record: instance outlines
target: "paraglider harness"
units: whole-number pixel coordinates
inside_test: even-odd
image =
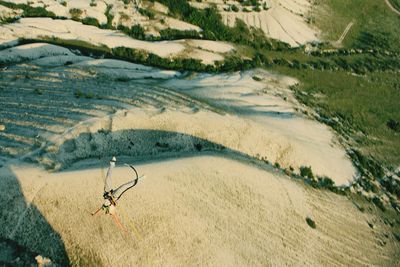
[[[110,204],[110,205],[108,205],[103,204],[102,208],[108,215],[110,207],[110,206],[111,205],[115,206],[116,206],[116,200],[113,195],[113,190],[109,190],[111,191],[105,192],[104,191],[103,198],[109,200]],[[138,174],[136,170],[132,165],[126,164],[124,164],[128,166],[135,172],[136,176],[135,182],[132,187],[136,185],[139,179],[139,178]]]

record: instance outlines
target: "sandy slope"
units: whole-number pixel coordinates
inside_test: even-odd
[[[181,57],[192,58],[201,60],[205,64],[212,64],[218,60],[223,60],[223,54],[233,50],[233,46],[227,44],[222,42],[210,41],[206,44],[201,42],[189,40],[170,41],[152,42],[133,39],[117,31],[100,29],[93,26],[84,25],[78,22],[70,20],[55,20],[48,18],[23,18],[17,23],[0,26],[0,45],[17,42],[18,38],[37,39],[44,37],[55,37],[67,40],[79,40],[99,46],[104,45],[110,48],[121,47],[133,48],[155,54],[161,57]],[[211,43],[215,48],[209,49]],[[206,47],[204,51],[202,45]]]
[[[77,164],[72,170],[50,174],[33,166],[10,165],[11,177],[2,174],[1,183],[18,181],[23,194],[35,207],[61,237],[72,264],[128,266],[174,266],[191,265],[212,266],[231,265],[282,266],[286,265],[317,266],[390,266],[394,245],[391,241],[383,248],[377,244],[383,237],[382,233],[388,229],[374,217],[360,212],[344,197],[307,188],[278,174],[236,161],[210,155],[204,156],[155,162],[137,165],[140,174],[146,174],[146,179],[124,195],[118,206],[123,223],[128,226],[131,219],[138,232],[131,230],[130,235],[123,235],[108,216],[103,215],[93,218],[88,214],[101,205],[102,181],[102,171],[97,160]],[[62,253],[51,247],[51,237],[46,235],[37,240],[30,238],[31,231],[14,223],[23,215],[23,208],[12,213],[3,208],[0,217],[3,226],[0,231],[2,235],[14,234],[24,245],[56,261]],[[114,173],[114,183],[119,184],[133,176],[129,168],[117,168]],[[305,222],[306,216],[315,219],[317,229],[311,229]],[[367,222],[373,222],[377,227],[373,230],[369,228]],[[2,205],[13,207],[13,203],[1,201]],[[0,186],[2,195],[6,187]],[[5,214],[8,219],[4,225]]]
[[[101,24],[106,24],[107,20],[106,13],[108,8],[110,8],[109,12],[113,17],[110,23],[114,26],[122,25],[129,27],[139,24],[143,27],[146,32],[158,36],[160,30],[168,28],[180,30],[192,30],[200,32],[200,28],[194,25],[166,16],[168,12],[168,9],[160,4],[156,4],[139,1],[122,1],[114,0],[96,1],[74,0],[52,1],[54,0],[6,0],[7,2],[19,4],[28,4],[34,7],[42,7],[59,17],[63,17],[71,19],[73,17],[70,10],[80,10],[81,14],[77,17],[80,19],[89,18],[94,18]],[[139,12],[139,8],[151,10],[161,13],[159,16],[156,12],[156,17],[151,19]],[[165,23],[160,23],[161,19],[163,19]],[[9,13],[15,16],[16,14]],[[1,5],[0,10],[3,8]]]
[[[161,140],[153,139],[132,148],[122,145],[130,138],[142,139],[138,130],[165,131],[163,143],[169,145],[165,152],[193,150],[196,143],[220,145],[234,153],[243,153],[248,157],[277,163],[283,168],[293,167],[298,174],[300,166],[310,166],[316,175],[330,177],[338,185],[348,184],[355,176],[355,170],[345,152],[337,143],[331,131],[325,126],[307,118],[300,112],[303,107],[294,99],[288,86],[297,81],[260,70],[230,74],[195,74],[186,77],[177,72],[159,70],[130,63],[107,59],[87,60],[80,58],[78,63],[65,66],[64,56],[59,57],[59,68],[54,68],[57,61],[45,55],[52,55],[51,51],[64,52],[51,45],[48,53],[43,53],[43,46],[33,47],[42,68],[19,66],[12,67],[6,70],[0,84],[6,88],[2,93],[5,101],[2,118],[8,130],[0,133],[0,143],[5,146],[0,150],[6,155],[21,155],[28,150],[27,144],[35,146],[45,141],[56,142],[56,147],[49,145],[45,153],[36,159],[47,165],[64,167],[79,159],[97,156],[103,153],[109,154],[106,149],[113,142],[122,142],[115,153],[129,155],[152,155],[158,148],[154,145]],[[9,50],[16,61],[22,58],[28,47],[0,51],[0,59],[9,57]],[[106,136],[95,134],[100,129],[116,132],[126,131],[121,134]],[[27,113],[32,115],[19,117],[25,112],[14,99],[28,103]],[[75,138],[80,138],[72,149],[67,147],[57,148]],[[91,133],[101,138],[92,142],[84,136]],[[169,133],[178,133],[184,136],[171,139]],[[47,106],[42,105],[45,98],[52,99]],[[252,79],[255,75],[261,78],[260,83]],[[82,97],[76,98],[76,90],[80,90]],[[8,90],[11,88],[24,88],[20,91]],[[47,70],[46,61],[51,68]],[[85,93],[91,96],[85,99]],[[76,78],[81,82],[75,83]]]
[[[266,2],[269,10],[262,10],[259,12],[251,11],[251,7],[246,7],[242,6],[236,1],[207,0],[200,3],[196,1],[189,2],[194,6],[198,8],[203,8],[207,7],[211,4],[216,4],[222,17],[222,21],[227,25],[233,27],[235,24],[237,19],[244,21],[248,26],[260,29],[269,37],[285,42],[294,47],[310,42],[318,41],[318,30],[314,28],[306,22],[313,5],[310,0],[283,0],[259,1],[262,3]],[[239,8],[239,12],[228,11],[231,5],[235,5]],[[244,11],[245,7],[249,11]]]
[[[385,224],[371,213],[361,213],[347,198],[324,191],[319,191],[292,179],[263,161],[277,162],[283,167],[311,166],[315,174],[330,176],[338,184],[348,183],[356,171],[328,128],[301,115],[302,106],[296,101],[288,88],[296,80],[259,70],[226,74],[182,74],[114,60],[81,57],[56,46],[36,45],[0,51],[0,56],[10,64],[0,74],[1,123],[5,126],[0,135],[0,245],[0,261],[15,263],[17,254],[27,265],[33,256],[39,254],[57,263],[70,263],[76,266],[193,266],[249,265],[264,266],[396,266],[396,246]],[[112,155],[117,155],[121,167],[123,162],[133,163],[146,178],[122,198],[118,207],[123,222],[130,230],[130,235],[122,235],[108,215],[92,218],[89,214],[102,204],[104,166]],[[132,177],[132,170],[119,167],[114,172],[116,186]],[[317,229],[310,228],[305,220],[308,216],[316,222]],[[54,169],[63,168],[62,172],[47,172],[43,165]],[[92,97],[76,96],[77,90]],[[206,48],[210,43],[198,43]],[[262,80],[255,82],[253,75]]]

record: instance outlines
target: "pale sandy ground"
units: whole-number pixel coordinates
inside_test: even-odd
[[[80,79],[81,91],[90,90],[94,85],[89,81],[87,86],[85,80],[91,77],[100,80],[104,77],[107,81],[147,78],[162,78],[167,80],[158,82],[155,88],[143,95],[140,91],[142,86],[126,83],[113,83],[115,94],[110,100],[124,101],[123,109],[110,116],[105,116],[101,109],[84,111],[97,117],[68,129],[62,136],[54,135],[59,145],[86,132],[95,132],[103,128],[107,130],[118,131],[130,129],[158,130],[181,133],[211,142],[258,159],[266,159],[272,163],[278,162],[283,169],[293,167],[297,173],[301,166],[310,166],[316,175],[330,177],[338,185],[348,184],[356,176],[356,171],[344,150],[338,145],[332,132],[326,126],[305,117],[299,111],[303,108],[293,97],[288,87],[296,82],[296,80],[259,70],[226,74],[194,74],[184,78],[180,72],[159,70],[135,64],[105,59],[81,61],[66,68],[61,60],[59,72],[51,75],[45,72],[42,76],[34,72],[33,86],[37,85],[44,89],[48,86],[53,88],[61,86],[58,90],[74,90],[76,86],[61,88],[69,82],[68,73],[74,79]],[[73,151],[68,149],[65,154],[62,149],[54,155],[49,153],[50,160],[54,158],[63,166],[78,159],[93,156],[92,151],[85,146],[78,147]],[[66,53],[64,49],[56,50],[57,46],[49,46],[49,54],[42,53],[46,45],[35,44],[33,60],[39,57],[42,67],[46,61],[46,55],[51,55],[53,50],[59,53]],[[29,45],[0,51],[0,58],[8,59],[10,50],[13,59],[20,60],[29,50]],[[15,77],[8,82],[9,86],[26,86],[23,81],[21,85],[15,84]],[[108,98],[109,92],[101,90],[96,93]],[[141,153],[136,148],[123,153]],[[52,130],[60,134],[61,129],[52,125]],[[141,152],[151,154],[153,146]],[[130,97],[134,98],[132,102],[122,100]],[[254,81],[253,76],[260,78],[260,82]],[[50,61],[52,68],[56,61]],[[42,125],[39,128],[45,128],[50,126]],[[49,133],[43,133],[42,136],[49,136]],[[0,133],[4,135],[14,138],[6,133]],[[109,85],[103,90],[110,90]],[[74,114],[79,110],[74,107]],[[117,94],[122,89],[123,94]],[[25,72],[22,77],[27,77]]]
[[[222,17],[222,21],[227,25],[233,27],[237,19],[244,21],[248,26],[257,28],[262,30],[267,36],[287,43],[293,47],[299,46],[309,42],[318,41],[319,31],[306,22],[312,7],[311,1],[307,0],[281,0],[261,1],[262,3],[266,2],[269,9],[258,12],[253,11],[245,12],[238,2],[233,1],[207,0],[200,3],[195,1],[189,2],[194,6],[200,8],[204,8],[209,6],[209,4],[216,4]],[[227,11],[223,10],[231,5],[235,5],[239,8],[240,12]]]
[[[217,6],[222,17],[222,21],[229,26],[234,26],[236,19],[242,19],[248,26],[261,29],[267,36],[287,43],[293,47],[305,44],[309,42],[318,41],[319,30],[306,22],[310,16],[313,5],[310,0],[281,0],[261,1],[262,3],[266,2],[269,9],[258,12],[251,11],[246,13],[237,1],[233,1],[207,0],[200,3],[195,1],[189,3],[198,8],[203,8],[208,7],[212,4]],[[80,9],[82,12],[81,19],[88,17],[95,18],[102,24],[107,23],[107,18],[105,14],[108,6],[112,5],[110,12],[113,16],[112,25],[116,27],[121,24],[128,27],[138,24],[142,26],[147,33],[158,36],[160,30],[170,28],[180,30],[193,30],[199,32],[203,31],[199,27],[168,16],[168,8],[158,3],[153,3],[145,1],[133,1],[126,5],[121,1],[110,0],[102,1],[95,1],[96,6],[90,6],[91,1],[73,0],[66,0],[66,6],[62,5],[62,1],[42,0],[31,0],[31,5],[35,7],[43,7],[61,17],[71,18],[70,9]],[[150,19],[139,12],[139,8],[147,9],[155,11],[155,19]],[[239,7],[240,12],[225,11],[225,9],[234,4]],[[22,3],[26,4],[28,0],[7,0],[7,2],[16,3]]]
[[[79,40],[100,46],[104,45],[110,48],[121,47],[133,48],[155,54],[161,57],[178,57],[182,55],[188,58],[200,59],[205,64],[212,64],[216,61],[224,60],[223,54],[233,50],[233,46],[220,42],[213,41],[201,42],[194,40],[167,41],[155,42],[144,41],[133,39],[117,31],[111,30],[105,30],[92,26],[84,25],[79,22],[68,20],[55,20],[48,18],[23,18],[17,23],[0,26],[0,45],[14,44],[19,38],[26,38],[39,39],[43,37],[55,37],[67,40]],[[198,51],[204,46],[206,50]],[[211,50],[210,46],[215,46]]]
[[[78,9],[82,11],[82,13],[79,18],[81,19],[88,18],[94,18],[98,20],[99,24],[107,24],[107,18],[105,14],[108,6],[112,7],[109,12],[113,17],[111,24],[116,27],[120,24],[129,27],[139,24],[144,28],[147,33],[151,33],[157,36],[159,35],[159,30],[168,28],[180,30],[192,30],[200,32],[200,28],[196,26],[167,16],[168,14],[168,8],[158,3],[154,4],[146,1],[130,1],[126,5],[123,1],[113,0],[98,1],[80,0],[67,0],[63,1],[43,0],[6,0],[6,2],[21,4],[28,4],[34,7],[42,7],[49,11],[53,12],[58,17],[72,18],[70,11],[72,9]],[[139,8],[152,10],[156,11],[156,18],[150,19],[139,12]],[[162,18],[165,23],[159,23]]]
[[[394,239],[385,236],[389,231],[380,219],[368,212],[362,213],[345,197],[314,189],[290,178],[258,159],[265,158],[284,167],[310,166],[316,174],[330,176],[338,184],[345,184],[353,179],[356,171],[328,128],[303,116],[300,111],[303,107],[296,102],[288,88],[296,80],[259,70],[226,74],[183,74],[176,72],[165,73],[163,80],[157,78],[163,71],[134,64],[104,59],[87,59],[77,56],[77,63],[66,66],[63,57],[75,57],[58,53],[55,60],[39,46],[28,48],[42,51],[30,61],[15,49],[12,55],[15,61],[24,60],[23,64],[9,65],[0,74],[1,123],[6,126],[0,133],[0,245],[6,248],[0,257],[11,257],[12,246],[9,240],[14,240],[28,250],[60,263],[66,255],[74,266],[222,266],[285,266],[396,266],[396,245]],[[124,195],[117,207],[124,225],[130,229],[129,235],[122,235],[109,216],[90,217],[90,213],[101,205],[105,167],[111,155],[116,155],[120,166],[124,162],[133,163],[146,178]],[[132,171],[126,167],[118,167],[113,174],[115,186],[132,178]],[[114,75],[125,72],[139,73],[122,82]],[[74,96],[77,89],[94,94],[92,98]],[[317,229],[310,228],[304,220],[309,217],[316,221]],[[62,172],[47,172],[40,167],[64,168]],[[260,82],[254,81],[253,76],[261,78]],[[138,230],[132,230],[131,220]],[[36,161],[38,165],[21,160]],[[149,79],[151,73],[158,79]],[[372,230],[367,223],[375,225]]]
[[[389,230],[375,217],[358,211],[354,205],[344,197],[308,188],[279,174],[237,161],[211,155],[197,157],[136,164],[139,174],[146,174],[146,178],[122,197],[116,209],[127,228],[131,221],[134,225],[127,235],[122,234],[108,215],[90,216],[90,212],[96,210],[102,202],[102,169],[91,165],[99,166],[98,160],[78,164],[74,167],[79,169],[50,174],[36,167],[17,164],[9,166],[11,173],[2,172],[1,183],[6,184],[18,181],[25,200],[34,206],[61,237],[72,265],[123,266],[335,266],[392,266],[394,243],[390,242],[383,248],[377,244],[383,232]],[[57,249],[50,250],[52,236],[46,235],[34,240],[30,236],[32,229],[26,228],[24,223],[17,224],[18,218],[24,218],[24,207],[11,211],[2,209],[2,219],[7,216],[7,223],[0,229],[1,235],[12,236],[25,245],[56,261],[59,256]],[[131,169],[118,167],[114,173],[114,183],[119,184],[128,180],[132,175]],[[318,228],[312,230],[305,222],[306,216],[314,219]],[[2,194],[15,195],[2,186]],[[376,228],[371,230],[366,222],[374,222]],[[2,201],[2,205],[10,207],[11,203]]]
[[[1,5],[0,6],[0,21],[3,20],[10,18],[13,18],[22,14],[22,10],[14,10]]]

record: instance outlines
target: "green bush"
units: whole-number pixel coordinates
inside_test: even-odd
[[[76,98],[80,98],[84,96],[83,92],[81,90],[77,89],[76,91],[75,89],[74,95]]]
[[[28,5],[24,4],[16,4],[8,2],[2,1],[0,0],[0,4],[6,7],[13,9],[22,9],[23,11],[22,17],[47,17],[56,18],[56,15],[52,12],[46,10],[45,8],[41,7],[32,7]]]
[[[155,18],[155,14],[152,10],[140,8],[138,10],[140,14],[143,14],[141,15],[146,16],[150,19],[154,19]]]
[[[112,23],[114,16],[110,13],[112,12],[110,12],[113,6],[114,5],[110,4],[109,5],[108,4],[105,12],[105,15],[107,19],[107,24],[103,25],[102,24],[102,28],[114,29],[112,28],[114,28],[112,24]]]
[[[314,179],[314,174],[312,172],[311,167],[303,166],[301,166],[300,169],[300,175],[303,177],[311,179]]]
[[[80,21],[84,24],[88,25],[92,25],[98,27],[100,26],[99,21],[95,18],[89,17],[87,17],[81,20],[83,21]]]
[[[386,211],[386,209],[383,203],[380,198],[379,198],[375,196],[372,200],[373,203],[380,209],[384,212]]]
[[[118,25],[117,29],[132,37],[133,38],[137,39],[144,40],[146,37],[144,29],[140,24],[136,24],[130,28],[127,27],[122,25]]]
[[[81,9],[73,8],[69,10],[69,12],[71,15],[73,20],[79,20],[83,12]]]
[[[43,91],[41,89],[37,88],[35,88],[34,91],[36,94],[41,95],[43,94]]]
[[[184,30],[184,31],[173,29],[168,28],[160,31],[160,39],[163,40],[167,40],[186,39],[200,39],[201,36],[200,35],[197,31],[193,30]]]
[[[307,224],[311,227],[311,228],[316,229],[316,225],[315,221],[308,217],[306,219]]]
[[[396,121],[392,119],[391,119],[386,123],[387,127],[396,132],[400,132],[400,122]]]
[[[235,12],[238,12],[239,10],[239,8],[235,5],[231,5],[231,10]]]

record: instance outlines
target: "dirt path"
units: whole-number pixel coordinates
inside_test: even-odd
[[[337,41],[338,44],[341,44],[344,39],[347,35],[351,28],[354,24],[353,20],[352,22],[349,23],[346,27],[344,31],[340,37]]]
[[[400,11],[399,11],[391,4],[389,0],[385,0],[386,3],[389,8],[398,15],[400,15]]]

